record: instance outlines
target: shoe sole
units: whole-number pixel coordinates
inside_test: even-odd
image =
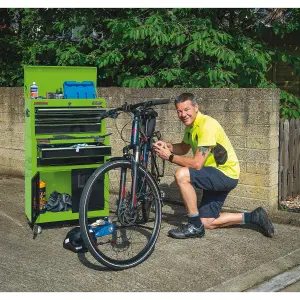
[[[268,226],[267,224],[267,230],[264,230],[265,237],[266,236],[272,238],[274,235],[274,227],[272,223],[269,219],[267,213],[265,209],[261,207],[260,210],[261,213],[260,214],[267,222]]]
[[[169,234],[168,235],[168,236],[176,239],[181,239],[196,238],[201,238],[205,236],[205,233],[204,233],[200,235],[188,236],[173,236]]]

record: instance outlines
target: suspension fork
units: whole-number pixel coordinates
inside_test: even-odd
[[[123,151],[124,155],[125,158],[129,149],[133,149],[134,155],[135,156],[131,158],[131,174],[132,178],[131,191],[131,196],[130,209],[134,209],[137,205],[136,193],[138,180],[138,175],[137,177],[140,158],[139,159],[140,147],[139,145],[132,146],[134,145],[130,145],[129,147],[124,147]],[[118,211],[120,214],[120,210],[123,206],[123,203],[126,196],[126,175],[127,169],[122,167],[121,172],[120,181],[119,198]]]
[[[137,207],[137,198],[136,193],[137,189],[138,177],[138,169],[140,161],[140,153],[139,136],[140,116],[140,112],[137,110],[134,115],[134,118],[132,124],[131,145],[133,149],[133,158],[131,162],[132,177],[131,196],[130,208],[133,210]]]
[[[125,198],[126,192],[126,168],[122,168],[121,170],[120,183],[119,197],[118,210],[118,215],[120,214],[121,210],[122,206],[123,208],[123,203]]]

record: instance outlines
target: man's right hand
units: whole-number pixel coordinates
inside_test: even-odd
[[[173,152],[173,145],[170,143],[168,143],[160,140],[158,141],[157,142],[153,144],[154,148],[157,146],[167,148],[172,152]]]

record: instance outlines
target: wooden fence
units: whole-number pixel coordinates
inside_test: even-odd
[[[279,144],[279,201],[283,201],[288,197],[294,197],[300,194],[300,119],[294,119],[290,120],[280,121]]]

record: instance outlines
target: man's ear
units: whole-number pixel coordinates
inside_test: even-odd
[[[196,104],[195,105],[196,112],[200,111],[199,110],[199,106],[200,105]]]

